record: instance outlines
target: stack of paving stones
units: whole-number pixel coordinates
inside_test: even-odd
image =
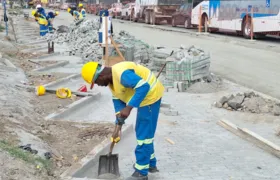
[[[169,57],[165,60],[167,61],[166,68],[166,76],[164,82],[165,86],[174,86],[174,83],[179,82],[183,83],[184,85],[184,89],[185,89],[190,85],[203,78],[209,76],[210,72],[209,70],[210,66],[210,56],[209,54],[204,52],[202,49],[192,46],[188,48],[182,47],[178,50],[170,57]]]

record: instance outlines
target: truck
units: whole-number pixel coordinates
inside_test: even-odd
[[[131,14],[131,19],[134,21],[144,20],[146,24],[158,24],[163,21],[165,20],[169,24],[171,24],[172,20],[172,15],[180,5],[184,3],[184,0],[136,0],[134,9],[132,9]]]

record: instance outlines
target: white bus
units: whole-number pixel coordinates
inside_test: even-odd
[[[201,24],[204,28],[206,25],[209,32],[219,31],[234,32],[241,34],[246,38],[249,38],[251,34],[251,29],[253,29],[253,33],[255,38],[262,37],[268,34],[275,35],[280,35],[280,0],[211,0],[205,1],[197,0],[193,0],[192,21],[192,25],[197,26]],[[251,21],[253,23],[251,26]],[[253,7],[253,14],[252,12]]]

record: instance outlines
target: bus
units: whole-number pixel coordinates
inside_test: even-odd
[[[251,29],[253,29],[253,37],[258,38],[263,37],[269,34],[280,36],[280,0],[209,0],[205,1],[197,0],[193,0],[192,20],[191,21],[193,26],[199,26],[204,27],[206,31],[210,32],[221,31],[230,32],[234,32],[242,35],[246,38],[251,38]]]

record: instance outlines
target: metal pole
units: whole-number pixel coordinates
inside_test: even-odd
[[[4,18],[6,14],[6,0],[3,0],[4,14]],[[7,21],[5,21],[6,31],[6,36],[8,36],[8,25]]]

